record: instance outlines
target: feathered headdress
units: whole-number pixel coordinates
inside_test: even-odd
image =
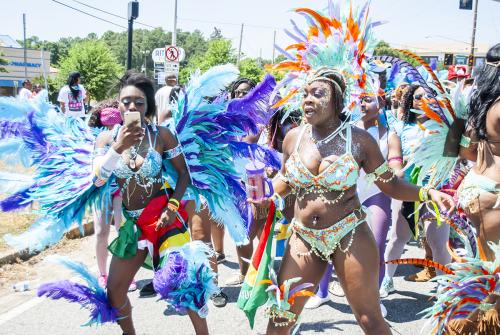
[[[340,6],[330,1],[328,7],[324,13],[307,8],[299,8],[294,11],[305,18],[308,26],[306,30],[301,30],[295,22],[291,20],[293,31],[285,30],[286,34],[293,39],[294,43],[283,49],[278,46],[275,47],[288,59],[271,67],[274,70],[284,70],[289,71],[275,91],[280,90],[283,98],[274,105],[277,106],[286,105],[288,110],[300,109],[302,97],[301,92],[306,83],[316,79],[310,75],[324,66],[342,75],[345,86],[344,93],[344,113],[350,115],[360,106],[357,102],[361,93],[367,90],[376,93],[376,89],[369,88],[374,84],[367,71],[367,60],[371,55],[375,45],[375,41],[372,35],[372,28],[382,23],[380,22],[371,22],[369,16],[369,0],[360,8],[353,9],[352,4],[345,10],[341,12]]]
[[[415,146],[408,158],[407,166],[414,166],[422,171],[418,177],[417,184],[422,185],[424,180],[433,187],[437,187],[446,181],[457,162],[459,147],[467,113],[467,104],[466,97],[457,89],[451,93],[447,92],[443,84],[431,67],[420,57],[407,50],[396,50],[417,61],[426,72],[425,79],[421,72],[404,60],[391,56],[378,56],[372,57],[371,62],[376,61],[391,63],[393,68],[406,73],[406,77],[411,76],[412,80],[425,90],[426,96],[421,101],[422,110],[412,110],[412,112],[424,115],[429,119],[419,126],[425,133],[419,145]]]

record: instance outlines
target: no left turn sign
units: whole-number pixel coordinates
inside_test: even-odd
[[[170,47],[166,48],[165,55],[166,60],[172,62],[176,62],[179,60],[179,56],[180,54],[179,49],[175,46],[168,46]]]

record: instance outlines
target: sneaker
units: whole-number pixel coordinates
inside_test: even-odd
[[[315,309],[319,307],[323,304],[329,301],[330,301],[329,297],[322,298],[317,295],[313,295],[315,296],[310,297],[304,306],[304,308],[309,309]]]
[[[135,281],[136,280],[132,280],[132,281],[129,286],[128,292],[132,292],[136,290],[137,290],[137,285]]]
[[[379,289],[380,298],[384,298],[388,296],[391,293],[395,291],[394,285],[393,283],[393,279],[388,277],[384,277],[383,281],[381,284],[380,291]]]
[[[386,318],[387,316],[387,310],[385,306],[381,303],[380,302],[380,306],[381,312],[383,317]]]
[[[106,275],[100,275],[98,278],[98,283],[100,287],[105,288],[107,284],[107,282],[108,276]]]
[[[220,264],[226,261],[226,258],[224,253],[217,253],[216,251],[216,260],[217,264]]]
[[[213,295],[210,298],[214,306],[220,308],[225,307],[228,301],[228,296],[224,293],[221,290],[220,292]]]
[[[140,289],[139,296],[144,298],[145,297],[151,297],[156,296],[157,293],[156,292],[154,289],[153,283],[151,282],[145,285]]]
[[[406,281],[417,282],[426,282],[430,280],[435,277],[436,277],[436,272],[434,268],[429,267],[425,267],[423,270],[415,274],[409,275],[404,278]]]
[[[225,285],[228,286],[240,286],[243,282],[245,277],[241,274],[240,273],[236,274],[225,282]]]
[[[328,290],[331,294],[340,297],[344,297],[345,295],[345,294],[340,284],[336,281],[332,281],[329,285]]]

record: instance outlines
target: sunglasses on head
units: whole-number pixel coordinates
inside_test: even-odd
[[[416,94],[418,95],[414,95],[413,99],[418,101],[422,99],[425,95],[426,94]]]

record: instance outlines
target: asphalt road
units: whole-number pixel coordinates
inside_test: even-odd
[[[80,327],[87,321],[88,313],[77,306],[63,301],[53,301],[36,297],[34,290],[23,292],[16,292],[11,290],[0,293],[0,334],[19,335],[24,334],[71,335],[104,334],[121,334],[117,325],[108,325],[97,328]],[[436,285],[432,283],[413,283],[404,281],[403,276],[418,270],[412,266],[399,266],[395,279],[396,291],[383,301],[388,310],[387,319],[394,334],[427,334],[431,332],[423,330],[425,321],[420,319],[419,312],[430,305],[428,301],[430,290]],[[134,319],[138,334],[172,334],[181,335],[194,333],[188,317],[177,314],[156,298],[140,298],[137,290],[129,294],[134,308]],[[306,310],[302,315],[302,323],[299,334],[363,334],[356,321],[345,298],[332,296],[331,301],[315,310]],[[267,321],[261,313],[257,314],[255,329],[251,330],[243,312],[238,309],[236,305],[239,288],[226,287],[224,290],[231,300],[226,307],[218,309],[211,305],[208,320],[210,334],[247,334],[264,333]],[[81,261],[96,271],[96,263],[94,253],[94,236],[82,238],[68,255],[71,259]],[[71,278],[71,274],[56,265],[40,262],[34,266],[40,282]],[[237,270],[236,255],[232,242],[226,240],[226,252],[229,261],[220,266],[221,283]],[[414,245],[407,245],[404,257],[422,257],[424,252]],[[141,269],[136,278],[140,288],[151,276],[151,272]]]

